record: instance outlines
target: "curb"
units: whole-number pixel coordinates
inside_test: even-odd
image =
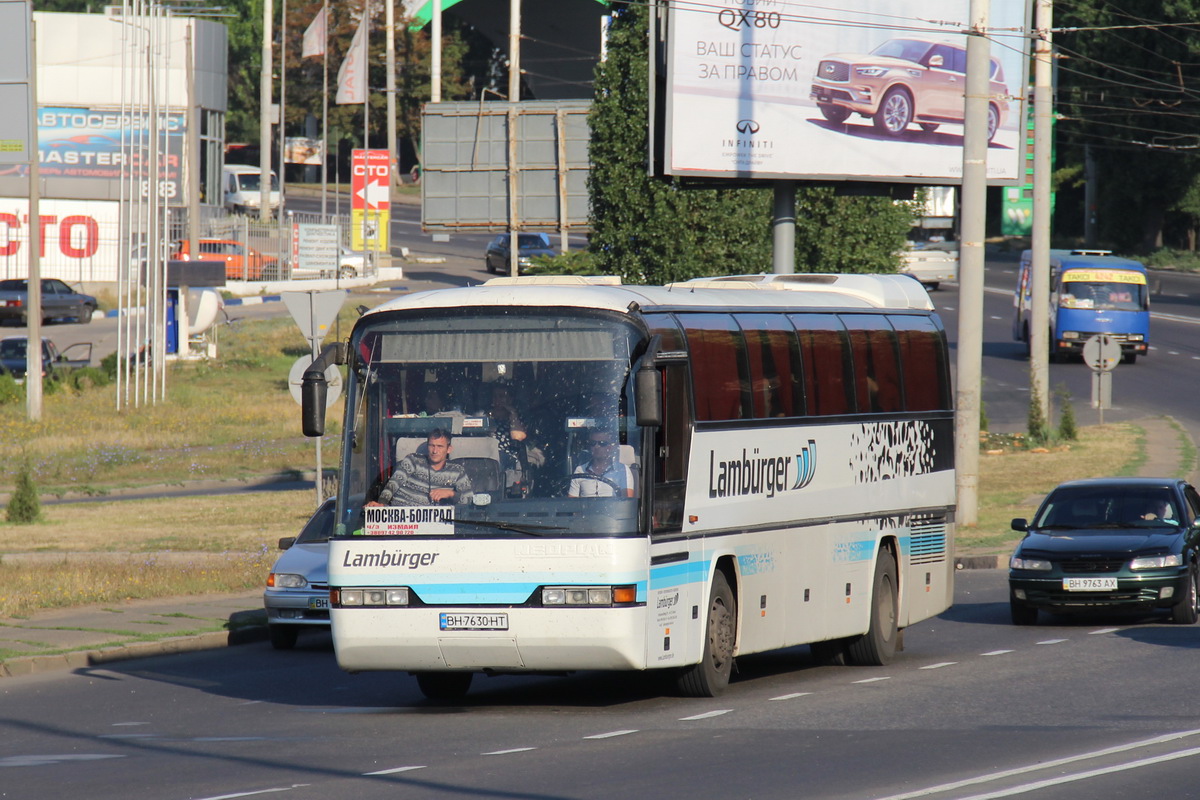
[[[152,642],[141,642],[110,647],[53,654],[18,657],[0,663],[0,678],[21,677],[63,670],[79,670],[120,661],[222,648],[264,641],[269,637],[264,609],[241,611],[230,616],[229,630],[164,639]]]

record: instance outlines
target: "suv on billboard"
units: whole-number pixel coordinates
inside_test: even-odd
[[[966,51],[963,45],[912,38],[886,40],[868,55],[850,54],[830,54],[819,62],[810,95],[825,118],[833,123],[843,123],[853,112],[873,120],[876,130],[893,137],[901,137],[914,121],[926,132],[933,132],[943,123],[963,123]],[[1008,112],[1008,93],[1000,63],[993,57],[991,64],[988,117],[988,142],[1003,124]]]

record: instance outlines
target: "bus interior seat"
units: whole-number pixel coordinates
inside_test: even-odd
[[[492,493],[499,492],[502,487],[502,479],[499,462],[493,459],[478,457],[464,457],[452,459],[453,463],[462,465],[471,481],[472,491],[476,493]]]

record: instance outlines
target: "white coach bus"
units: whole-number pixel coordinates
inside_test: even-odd
[[[336,532],[330,543],[329,579],[333,637],[339,665],[348,671],[412,671],[426,697],[448,701],[465,695],[474,674],[671,669],[684,694],[710,697],[725,688],[736,656],[807,643],[822,660],[882,666],[893,657],[902,628],[947,609],[953,590],[952,544],[955,495],[952,398],[945,333],[924,289],[906,275],[809,275],[780,280],[706,281],[659,287],[603,284],[580,277],[494,279],[482,285],[402,296],[362,315],[346,344],[331,346],[306,373],[303,389],[305,434],[324,433],[325,371],[332,362],[349,366]],[[421,503],[402,506],[396,476]],[[431,481],[454,488],[452,499],[437,494]]]

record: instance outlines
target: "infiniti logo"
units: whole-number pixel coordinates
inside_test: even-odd
[[[746,134],[755,134],[760,130],[760,126],[756,121],[748,119],[738,121],[736,128],[739,133]]]

